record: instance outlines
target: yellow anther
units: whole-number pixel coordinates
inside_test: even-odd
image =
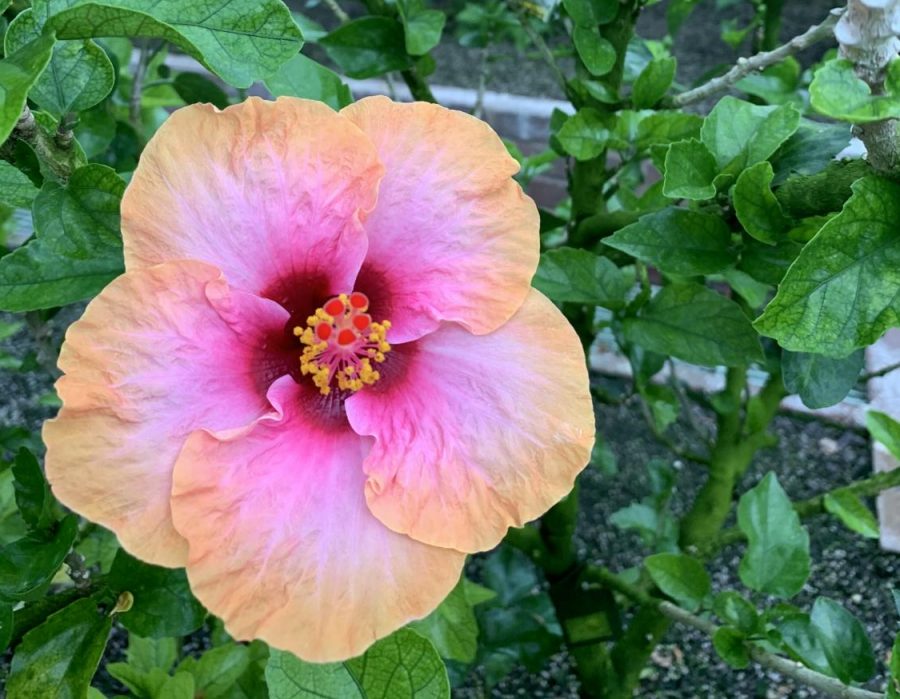
[[[304,347],[300,356],[301,374],[310,377],[322,395],[329,395],[335,384],[340,391],[355,392],[378,381],[381,375],[372,364],[382,364],[391,348],[386,338],[391,325],[388,320],[380,323],[370,322],[370,316],[365,317],[364,330],[359,330],[358,317],[368,311],[368,300],[363,295],[362,304],[356,291],[351,304],[351,295],[341,294],[325,304],[332,311],[338,311],[337,300],[343,307],[343,311],[333,315],[320,308],[307,318],[307,328],[297,327],[291,330]],[[331,331],[323,334],[329,339],[321,340],[316,329],[323,323],[331,325]]]

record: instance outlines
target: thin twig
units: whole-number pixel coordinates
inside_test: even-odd
[[[745,645],[751,658],[760,665],[776,671],[797,682],[817,690],[824,695],[838,699],[883,699],[883,695],[863,689],[848,686],[835,679],[809,669],[794,661],[768,652],[748,640]],[[652,596],[640,589],[631,585],[604,568],[591,566],[588,571],[589,577],[608,588],[620,593],[641,605],[656,608],[660,613],[668,618],[701,631],[711,637],[719,630],[719,626],[676,605]]]
[[[340,22],[345,23],[349,21],[350,17],[341,7],[336,0],[324,0],[325,3]]]
[[[149,44],[148,40],[143,40],[140,44],[138,51],[138,61],[135,69],[129,105],[129,119],[133,127],[140,133],[141,129],[141,112],[143,85],[149,62]]]
[[[65,183],[75,168],[75,152],[70,144],[60,143],[56,137],[48,134],[37,122],[29,107],[25,105],[13,131],[13,136],[30,144],[42,163],[46,165],[59,182]]]
[[[473,110],[473,115],[479,119],[483,117],[484,103],[484,98],[490,70],[489,62],[490,56],[490,49],[488,45],[481,49],[481,54],[479,68],[479,76],[476,100]]]
[[[643,415],[655,438],[672,452],[679,459],[690,461],[707,466],[711,465],[711,459],[707,456],[690,451],[679,446],[667,435],[657,427],[651,409],[646,400],[641,400],[639,404]]]
[[[896,363],[888,365],[880,369],[860,375],[860,381],[865,382],[873,379],[880,378],[896,370],[900,369],[900,362],[896,362]]]
[[[712,441],[709,434],[697,421],[688,398],[682,384],[679,379],[674,361],[670,358],[668,361],[670,374],[669,379],[670,386],[677,397],[687,418],[689,425],[694,432],[703,442],[706,446],[708,450],[712,450]]]
[[[704,100],[727,89],[749,74],[779,62],[791,55],[807,48],[818,42],[833,36],[833,31],[843,11],[841,7],[832,10],[827,18],[804,33],[795,37],[783,45],[771,51],[759,53],[749,58],[743,57],[738,59],[736,65],[723,75],[712,79],[698,87],[675,96],[671,103],[676,107],[681,107]]]
[[[519,10],[520,18],[520,23],[529,38],[552,71],[562,89],[564,94],[567,92],[567,80],[565,75],[560,68],[556,61],[554,54],[538,31],[534,29],[527,16]]]

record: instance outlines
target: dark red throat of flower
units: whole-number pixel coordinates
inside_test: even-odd
[[[302,374],[310,376],[322,395],[329,395],[335,386],[342,391],[353,392],[379,381],[380,373],[376,367],[383,362],[391,347],[385,338],[390,325],[390,321],[374,322],[368,312],[369,300],[365,294],[358,292],[333,297],[308,317],[306,327],[295,326],[293,332],[304,346],[300,359]]]

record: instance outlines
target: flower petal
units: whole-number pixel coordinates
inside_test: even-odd
[[[346,401],[347,415],[354,430],[376,440],[365,462],[367,500],[372,513],[390,528],[429,544],[470,552],[490,549],[500,541],[507,529],[536,518],[571,490],[576,476],[588,462],[594,438],[594,419],[584,354],[576,334],[558,310],[535,290],[511,320],[489,335],[477,336],[449,324],[416,342],[396,348],[407,364],[397,380],[359,392]]]
[[[43,435],[47,448],[46,471],[54,493],[67,507],[113,530],[126,550],[153,564],[183,566],[187,550],[186,543],[172,526],[170,508],[171,474],[182,443],[191,431],[200,427],[220,429],[244,425],[271,409],[265,397],[272,367],[257,362],[259,345],[270,332],[282,333],[287,313],[274,302],[239,294],[230,295],[218,269],[202,263],[182,261],[127,273],[112,282],[90,303],[82,318],[68,329],[58,365],[65,374],[56,384],[63,406],[56,418],[45,423]]]
[[[458,552],[429,546],[389,530],[370,514],[365,504],[362,462],[369,443],[346,426],[321,425],[315,412],[305,409],[303,389],[286,376],[274,384],[268,396],[277,411],[246,428],[216,435],[200,430],[190,437],[176,465],[172,504],[177,529],[189,540],[188,576],[195,595],[211,612],[221,617],[230,633],[237,639],[259,638],[313,662],[337,661],[358,655],[379,638],[434,609],[458,581],[465,556]]]
[[[469,115],[427,103],[399,104],[379,96],[358,101],[341,111],[371,138],[385,167],[377,205],[364,224],[369,237],[369,252],[356,288],[368,293],[378,311],[393,322],[391,340],[399,342],[417,338],[436,328],[441,320],[457,321],[476,334],[488,333],[510,318],[525,299],[539,259],[539,219],[536,207],[511,177],[519,168],[491,127]]]
[[[349,291],[366,251],[366,238],[358,219],[374,206],[382,168],[372,145],[360,129],[320,102],[283,97],[273,102],[252,98],[221,111],[208,104],[191,105],[172,113],[148,144],[122,201],[122,226],[127,270],[177,259],[198,259],[218,266],[232,286],[271,298],[285,305],[296,284],[321,284],[323,296]]]

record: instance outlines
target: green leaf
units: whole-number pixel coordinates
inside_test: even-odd
[[[47,482],[39,463],[32,453],[26,448],[22,447],[17,453],[13,467],[13,472],[15,479],[16,500],[20,513],[30,528],[40,530],[48,529],[55,520],[53,512],[53,499]]]
[[[732,195],[736,217],[750,236],[766,244],[774,244],[780,235],[786,232],[790,225],[790,221],[783,213],[780,204],[770,188],[774,175],[772,165],[766,160],[748,168],[738,177]]]
[[[193,677],[197,695],[207,699],[229,699],[237,683],[250,667],[251,661],[251,648],[234,642],[205,651],[199,660],[189,658],[190,663],[182,663],[177,670],[189,672]]]
[[[15,600],[24,598],[50,582],[62,564],[65,557],[72,547],[77,531],[78,519],[73,515],[69,515],[50,531],[30,533],[24,537],[0,548],[0,599]]]
[[[738,268],[748,274],[757,281],[769,285],[776,285],[780,283],[789,268],[802,249],[802,244],[789,240],[782,240],[773,245],[768,245],[760,243],[753,238],[745,239]]]
[[[665,159],[663,192],[666,197],[694,200],[703,200],[712,198],[716,193],[716,188],[713,183],[719,172],[718,165],[714,156],[704,144],[694,139],[674,143],[669,146]]]
[[[882,412],[871,410],[866,414],[866,425],[873,439],[883,444],[887,449],[895,458],[900,459],[900,423],[895,420],[890,416]]]
[[[824,408],[838,403],[845,398],[855,384],[864,365],[865,359],[863,350],[858,350],[847,357],[836,359],[815,354],[784,351],[782,357],[783,382],[787,390],[798,395],[806,406],[813,409]]]
[[[472,604],[469,602],[466,591],[466,578],[461,577],[459,582],[441,604],[433,612],[423,619],[410,624],[410,628],[431,641],[440,655],[446,659],[469,664],[475,660],[478,644],[478,627]]]
[[[142,671],[128,664],[122,663],[109,663],[105,668],[111,676],[118,680],[134,694],[141,699],[195,699],[195,689],[194,680],[191,674],[186,672],[179,672],[172,676],[158,668],[154,668],[148,671]]]
[[[759,627],[759,617],[756,609],[753,604],[736,592],[732,591],[724,591],[716,595],[713,605],[714,612],[727,624],[736,628],[744,634],[754,633]]]
[[[771,160],[776,174],[774,184],[780,184],[793,173],[807,175],[816,174],[832,163],[836,155],[846,147],[851,137],[850,128],[847,124],[828,124],[813,121],[803,118],[798,129],[779,149]]]
[[[567,119],[557,133],[557,138],[564,151],[579,160],[588,160],[598,157],[606,149],[610,133],[603,118],[599,112],[592,108],[583,108]]]
[[[609,23],[616,17],[619,3],[615,0],[563,0],[564,8],[576,25],[587,26]]]
[[[677,63],[675,58],[663,57],[650,61],[640,74],[634,83],[632,91],[632,101],[635,109],[647,109],[651,108],[664,97],[674,80]]]
[[[900,699],[900,634],[898,634],[894,642],[891,653],[889,664],[889,677],[886,695],[886,699]]]
[[[603,239],[604,244],[619,250],[656,267],[664,273],[685,276],[709,274],[721,271],[733,264],[736,256],[731,244],[731,232],[721,216],[672,207],[643,216],[636,222]]]
[[[405,44],[406,52],[413,56],[420,56],[426,54],[439,44],[447,16],[441,10],[425,9],[423,0],[399,0],[397,5],[404,27]]]
[[[588,26],[576,25],[573,30],[572,35],[576,50],[584,65],[590,74],[596,77],[603,76],[610,72],[615,65],[617,56],[614,45],[601,35],[599,29],[595,26]]]
[[[822,645],[812,629],[808,614],[795,613],[788,615],[786,619],[776,624],[777,630],[781,637],[781,642],[790,655],[808,667],[823,674],[833,676],[834,674],[825,655]]]
[[[80,113],[78,122],[74,129],[75,138],[82,147],[88,160],[92,160],[104,154],[114,141],[116,134],[116,120],[109,108],[110,104],[102,104],[97,107]]]
[[[712,640],[714,648],[719,656],[731,667],[737,669],[744,669],[750,665],[750,656],[743,635],[739,630],[727,626],[718,628],[714,634]]]
[[[653,581],[662,592],[675,600],[683,607],[691,611],[697,611],[712,588],[709,576],[702,563],[689,556],[675,553],[659,553],[646,558],[644,564]]]
[[[829,664],[835,675],[847,685],[852,681],[864,682],[871,678],[875,671],[875,658],[870,641],[863,626],[860,621],[839,604],[826,597],[819,597],[815,601],[810,619],[813,632],[821,644]]]
[[[7,648],[11,640],[13,628],[13,610],[12,605],[4,603],[0,603],[0,653],[3,653]]]
[[[352,103],[352,96],[350,90],[341,80],[337,74],[313,60],[302,54],[297,54],[294,58],[282,65],[277,72],[265,79],[265,85],[274,96],[291,96],[319,100],[337,110]]]
[[[760,98],[770,104],[782,104],[786,102],[799,103],[800,99],[798,93],[802,69],[800,64],[792,55],[783,61],[767,67],[761,71],[754,72],[737,82],[735,86],[746,93]]]
[[[757,486],[742,495],[738,507],[738,526],[748,539],[748,545],[739,567],[739,574],[743,583],[751,589],[783,598],[790,598],[801,590],[810,573],[809,537],[790,501],[779,483],[775,474],[770,472]]]
[[[615,475],[618,471],[618,467],[617,458],[607,442],[598,434],[591,452],[590,465],[598,470],[604,475],[610,476]]]
[[[647,116],[639,122],[636,145],[640,149],[645,150],[655,145],[667,145],[680,141],[699,138],[703,121],[699,116],[673,111],[658,111]]]
[[[558,302],[569,302],[603,306],[614,310],[624,307],[627,295],[633,284],[633,274],[619,268],[607,258],[595,254],[587,250],[563,247],[548,251],[542,254],[533,285],[551,299]]]
[[[812,352],[841,358],[879,338],[887,328],[900,324],[900,237],[897,226],[900,215],[900,184],[875,177],[868,177],[853,183],[853,195],[846,203],[841,213],[831,219],[803,249],[784,277],[775,297],[754,325],[760,333],[775,338],[783,348],[798,352]]]
[[[315,664],[305,662],[286,652],[273,650],[266,669],[270,699],[384,699],[450,699],[449,681],[441,659],[429,641],[409,629],[402,629],[370,647],[363,656],[340,663]]]
[[[878,522],[873,514],[857,494],[848,489],[841,489],[827,493],[824,498],[825,510],[834,515],[849,529],[858,533],[867,538],[876,539],[880,537]]]
[[[272,73],[299,50],[302,44],[302,36],[288,9],[281,0],[157,0],[150,4],[144,0],[34,0],[34,15],[61,39],[85,39],[95,37],[149,37],[169,41],[200,61],[229,84],[244,88]]]
[[[662,433],[678,419],[680,404],[677,396],[670,386],[648,383],[639,386],[640,395],[648,406],[657,432]]]
[[[35,41],[4,57],[0,62],[0,143],[6,141],[19,118],[26,103],[28,93],[50,61],[54,44],[54,37],[44,35]]]
[[[32,202],[39,191],[25,174],[8,162],[0,159],[0,205],[16,208],[29,208]]]
[[[105,647],[112,623],[112,617],[99,611],[93,598],[84,598],[51,615],[40,625],[25,634],[13,657],[7,690],[10,697],[52,697],[56,699],[81,699],[85,696]]]
[[[684,283],[666,286],[643,308],[637,318],[628,318],[623,323],[623,332],[627,340],[657,354],[674,356],[691,363],[712,366],[741,366],[763,357],[759,340],[748,319],[736,303],[713,291],[697,284]]]
[[[862,123],[900,117],[900,59],[895,59],[886,67],[883,89],[883,94],[873,95],[870,86],[857,76],[852,62],[845,59],[834,59],[827,62],[817,70],[810,86],[810,105],[818,112],[834,119],[858,123]]]
[[[132,633],[128,637],[128,647],[126,657],[130,666],[142,672],[148,672],[156,668],[168,673],[177,659],[178,649],[175,639],[170,637],[164,638],[144,638]]]
[[[48,66],[29,92],[29,98],[57,119],[68,112],[80,111],[90,108],[105,99],[113,89],[116,77],[113,65],[106,53],[93,40],[79,41],[61,41],[54,46],[52,56]],[[4,41],[7,54],[14,51],[41,37],[42,27],[36,20],[32,10],[28,9],[19,14],[9,26]]]
[[[89,567],[97,567],[101,573],[108,573],[114,559],[119,549],[119,543],[114,533],[100,526],[94,526],[82,536],[75,549],[84,559],[85,565]]]
[[[227,95],[221,87],[208,78],[198,73],[184,72],[178,74],[175,78],[172,85],[177,94],[186,104],[201,103],[210,103],[223,110],[229,105],[230,101]]]
[[[756,309],[760,307],[768,301],[772,288],[771,286],[758,281],[744,271],[736,268],[732,268],[724,271],[721,276],[731,287],[733,291],[743,298],[748,303],[751,308]]]
[[[727,96],[720,100],[707,117],[701,130],[701,140],[714,155],[722,172],[736,175],[746,168],[769,158],[799,127],[801,113],[796,108],[788,104],[776,107],[755,105]]]
[[[126,184],[112,169],[102,165],[92,164],[76,170],[65,187],[53,182],[47,182],[33,202],[33,217],[36,234],[27,244],[0,259],[0,309],[10,311],[32,310],[64,305],[93,296],[123,270],[119,218],[119,203]]]
[[[144,563],[120,549],[113,563],[108,580],[110,587],[118,592],[129,591],[135,599],[130,610],[121,614],[119,620],[126,629],[141,636],[153,638],[187,635],[201,626],[207,612],[191,593],[184,569],[163,568]]]
[[[412,63],[405,50],[405,41],[402,23],[388,17],[364,17],[347,23],[318,40],[328,54],[349,77],[360,79],[373,77],[391,71],[408,69]]]

